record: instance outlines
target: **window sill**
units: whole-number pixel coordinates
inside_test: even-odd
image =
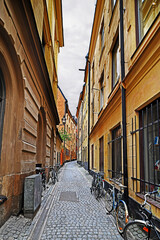
[[[120,80],[118,80],[115,85],[111,92],[110,93],[108,97],[108,103],[109,103],[120,87],[120,82],[121,84]]]
[[[147,198],[147,202],[151,204],[159,209],[160,209],[160,202],[157,201],[152,198]],[[144,194],[140,193],[136,193],[136,197],[137,196],[142,199],[144,199]]]

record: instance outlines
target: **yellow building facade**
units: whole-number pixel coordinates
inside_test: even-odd
[[[160,147],[159,143],[160,131],[160,86],[160,40],[159,36],[160,32],[160,1],[125,0],[113,1],[97,0],[96,8],[89,47],[88,64],[90,68],[90,132],[89,139],[90,157],[89,161],[90,171],[94,169],[105,172],[105,188],[111,183],[108,178],[128,186],[126,193],[129,198],[129,205],[136,206],[143,201],[143,196],[145,192],[157,189],[160,185]],[[153,213],[156,217],[160,217],[160,196],[156,195],[151,201]]]
[[[89,119],[88,112],[88,88],[89,90],[88,84],[89,74],[88,76],[89,71],[88,66],[88,55],[86,58],[86,62],[84,78],[84,83],[82,91],[80,95],[78,104],[77,111],[76,115],[78,123],[77,126],[78,131],[77,133],[78,137],[77,142],[77,157],[78,157],[77,161],[86,169],[90,168],[89,167],[89,165],[88,158],[89,160],[88,151],[89,153],[88,144],[88,117]]]

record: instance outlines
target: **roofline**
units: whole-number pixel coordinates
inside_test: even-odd
[[[103,11],[104,0],[97,0],[96,5],[94,16],[92,27],[91,35],[90,40],[88,55],[88,58],[90,62],[92,57],[93,51],[92,49],[96,48],[95,47],[96,42],[95,39],[98,39],[96,38],[98,37],[94,36],[98,34],[98,30],[96,33],[97,27],[99,30],[99,27],[100,21],[97,21],[101,15],[102,9]]]
[[[68,101],[65,96],[63,92],[59,86],[58,84],[58,88],[60,91],[66,102],[67,101],[68,103]]]

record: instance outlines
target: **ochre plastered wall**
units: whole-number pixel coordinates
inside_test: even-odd
[[[94,145],[94,167],[99,168],[99,139],[104,135],[104,169],[106,181],[108,181],[108,169],[111,169],[110,162],[112,151],[111,147],[110,150],[107,142],[111,140],[111,130],[119,124],[122,125],[121,84],[121,78],[114,89],[112,91],[112,51],[116,40],[119,34],[119,42],[120,44],[119,13],[119,1],[116,2],[113,12],[111,8],[111,1],[105,1],[103,10],[100,12],[100,8],[101,2],[97,0],[97,11],[99,12],[98,19],[93,25],[90,50],[89,55],[92,68],[94,62],[94,76],[95,82],[93,86],[92,81],[92,75],[93,71],[91,71],[91,97],[94,93],[95,98],[94,111],[94,124],[91,125],[90,144],[90,149],[93,143]],[[160,32],[159,27],[159,22],[160,16],[157,17],[139,46],[136,46],[135,11],[135,1],[129,0],[131,1],[124,0],[123,3],[124,43],[125,79],[123,86],[126,90],[126,115],[127,137],[127,149],[128,171],[128,176],[129,196],[134,199],[139,203],[143,201],[141,198],[136,196],[135,188],[133,192],[132,167],[132,155],[135,162],[135,136],[132,143],[132,136],[130,132],[132,131],[132,118],[135,125],[135,116],[137,117],[136,128],[139,128],[138,111],[159,97],[160,97],[160,80],[159,76],[160,62],[159,49],[160,43],[159,36]],[[100,94],[98,90],[93,90],[93,88],[100,89],[99,81],[103,70],[104,70],[104,106],[100,113],[100,107],[99,98]],[[102,52],[100,46],[100,37],[101,25],[104,18],[104,48]],[[137,132],[136,138],[137,146],[137,174],[140,179],[139,152],[139,137]],[[152,206],[153,212],[157,217],[160,215],[160,208]],[[91,122],[92,123],[92,103],[91,106]],[[121,53],[121,49],[119,46],[119,53]],[[91,149],[90,151],[90,156],[92,156]],[[134,154],[132,154],[132,145]],[[90,164],[92,166],[91,161],[90,157]]]

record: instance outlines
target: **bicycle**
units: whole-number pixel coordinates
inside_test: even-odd
[[[103,196],[103,182],[104,172],[98,172],[93,175],[92,185],[90,189],[92,194],[93,191],[96,198],[97,199]]]
[[[56,167],[52,167],[50,172],[49,175],[50,181],[54,184],[55,184],[57,180],[58,183],[58,171],[54,168]]]
[[[127,205],[123,199],[123,195],[122,190],[125,190],[123,189],[127,187],[121,184],[118,184],[120,188],[120,191],[116,194],[115,184],[112,184],[112,188],[108,188],[105,194],[105,207],[109,214],[110,213],[113,211],[117,212],[116,213],[116,225],[118,230],[120,234],[122,234],[125,226],[128,223],[129,219],[129,215]],[[111,181],[113,180],[111,179],[110,179]]]
[[[160,227],[159,229],[156,225],[155,227],[154,219],[152,215],[151,209],[151,205],[147,202],[147,197],[152,195],[158,193],[157,189],[156,191],[146,193],[144,196],[144,201],[142,205],[140,206],[140,210],[142,214],[144,219],[143,220],[139,220],[137,219],[130,222],[125,226],[124,231],[124,239],[127,240],[140,240],[138,239],[145,240],[156,240],[160,239]],[[145,208],[146,205],[149,209]]]
[[[40,174],[41,176],[42,190],[42,191],[46,189],[46,176],[45,169],[40,167],[36,167],[36,174]]]

